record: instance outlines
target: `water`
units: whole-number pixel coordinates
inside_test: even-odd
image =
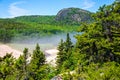
[[[66,33],[64,33],[62,34],[50,36],[39,38],[37,37],[29,38],[29,36],[27,36],[23,38],[24,37],[17,39],[19,38],[14,38],[11,42],[11,43],[6,44],[13,48],[18,50],[22,51],[25,49],[23,48],[28,48],[29,52],[33,53],[31,52],[34,50],[37,43],[39,44],[42,51],[44,51],[48,49],[58,48],[57,47],[57,46],[62,38],[64,41],[66,38]],[[74,33],[70,33],[70,35],[72,42],[75,42],[76,41],[74,37],[72,37],[76,34]]]

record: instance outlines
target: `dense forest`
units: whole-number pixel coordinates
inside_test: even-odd
[[[13,39],[12,38],[16,37],[20,37],[22,38],[23,36],[36,37],[42,37],[54,35],[62,33],[73,32],[74,32],[78,29],[78,25],[74,25],[68,24],[67,25],[64,23],[55,22],[54,18],[55,20],[54,16],[20,16],[22,17],[18,17],[11,19],[0,19],[0,41],[3,42],[9,42]]]
[[[101,7],[99,9],[96,13],[92,15],[94,20],[93,22],[89,23],[82,23],[79,28],[79,29],[75,28],[76,27],[69,26],[69,28],[72,28],[69,32],[74,28],[79,33],[75,35],[76,40],[77,40],[75,44],[73,44],[68,32],[66,36],[66,40],[61,40],[57,47],[59,51],[57,55],[56,63],[55,67],[46,63],[45,55],[41,50],[39,44],[37,44],[35,49],[31,55],[26,47],[23,52],[23,54],[18,59],[12,58],[14,57],[10,54],[5,55],[7,56],[1,57],[0,58],[0,80],[49,80],[55,77],[55,76],[59,76],[64,80],[120,80],[120,2],[119,0],[115,0],[111,5],[104,5]],[[36,24],[30,22],[30,24],[22,23],[18,20],[17,22],[12,21],[16,24],[12,25],[11,24],[11,21],[7,20],[1,20],[0,21],[2,21],[2,24],[10,25],[12,26],[1,28],[1,33],[4,31],[6,32],[5,34],[0,34],[1,37],[2,35],[1,42],[3,38],[4,40],[2,41],[6,41],[8,39],[5,39],[3,35],[7,35],[8,36],[8,38],[12,38],[13,35],[8,35],[7,34],[7,30],[11,32],[8,33],[15,33],[15,29],[16,31],[17,29],[20,34],[25,29],[26,34],[24,35],[31,34],[31,31],[29,31],[30,27],[31,26]],[[48,23],[46,28],[44,29],[44,27],[42,28],[43,30],[47,29],[48,30],[52,28],[50,27],[53,27],[58,30],[62,31],[61,29],[65,30],[66,32],[67,28],[67,27],[63,27],[61,28],[57,25],[55,26],[49,26],[50,23]],[[41,25],[37,25],[33,28],[39,30],[38,26],[43,25],[39,24]],[[13,29],[13,26],[18,25],[25,25],[24,26],[14,27]],[[45,25],[47,24],[42,24]],[[29,24],[29,29],[28,27]],[[78,34],[81,33],[83,34]]]

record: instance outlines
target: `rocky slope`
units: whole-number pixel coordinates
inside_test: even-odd
[[[70,22],[79,22],[90,21],[92,19],[91,16],[92,13],[86,10],[85,10],[78,8],[65,8],[61,10],[57,13],[56,18],[57,21]]]

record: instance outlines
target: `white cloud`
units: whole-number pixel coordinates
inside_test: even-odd
[[[84,0],[83,5],[83,9],[88,9],[94,6],[95,4],[96,3],[90,0]]]
[[[28,14],[28,10],[18,7],[18,6],[16,5],[21,4],[25,2],[15,2],[11,4],[10,4],[8,12],[9,12],[11,16],[9,17],[14,17],[23,15]]]

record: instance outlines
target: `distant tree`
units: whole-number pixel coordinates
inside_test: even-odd
[[[13,32],[8,29],[0,29],[0,41],[5,43],[10,42],[14,35],[13,36]]]

